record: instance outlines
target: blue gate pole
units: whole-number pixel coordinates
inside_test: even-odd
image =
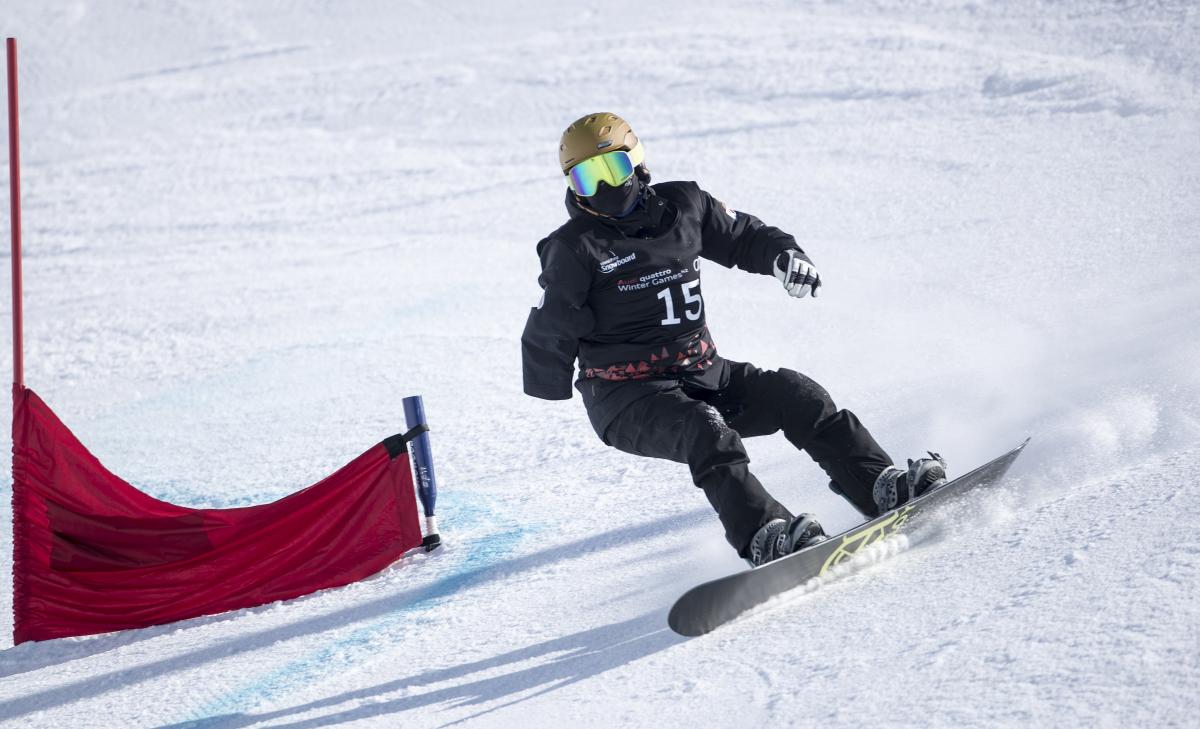
[[[435,515],[435,506],[437,491],[430,441],[429,432],[423,432],[411,442],[411,451],[418,495],[424,511],[426,526],[423,546],[427,552],[436,549],[441,543]],[[403,406],[408,429],[427,424],[422,397],[418,395],[403,398]]]

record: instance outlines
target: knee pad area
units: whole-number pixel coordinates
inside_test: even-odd
[[[815,425],[837,413],[837,408],[828,391],[817,382],[798,372],[786,368],[764,374],[771,375],[768,390],[775,403],[784,409],[793,411],[799,416]]]

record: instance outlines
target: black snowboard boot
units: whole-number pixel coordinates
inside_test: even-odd
[[[774,519],[760,528],[751,540],[749,554],[746,559],[752,567],[757,567],[811,545],[825,540],[826,536],[821,526],[811,514],[800,514],[789,521],[782,519]]]
[[[873,489],[873,496],[880,515],[946,482],[946,461],[938,454],[929,451],[931,458],[909,459],[907,471],[894,466],[888,467],[876,479]]]

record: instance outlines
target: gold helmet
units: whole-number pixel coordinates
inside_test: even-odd
[[[615,114],[605,112],[586,115],[575,121],[563,132],[560,143],[560,165],[565,176],[573,166],[587,159],[615,150],[624,150],[628,152],[631,160],[635,166],[643,164],[643,152],[638,138],[632,130],[628,122]]]

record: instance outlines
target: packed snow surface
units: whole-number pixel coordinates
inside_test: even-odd
[[[1200,9],[1190,2],[574,3],[83,1],[9,0],[0,29],[20,39],[24,181],[27,379],[109,468],[155,496],[184,505],[228,507],[267,502],[315,481],[402,426],[401,397],[423,393],[433,428],[445,549],[407,558],[370,580],[289,602],[143,630],[0,649],[0,724],[44,727],[589,726],[867,727],[1196,726],[1200,702],[1200,124]],[[949,507],[845,576],[790,593],[703,638],[684,640],[665,627],[670,602],[693,584],[742,568],[683,465],[632,457],[602,446],[578,401],[542,402],[521,394],[518,335],[539,294],[534,243],[564,220],[557,135],[576,116],[601,109],[622,113],[641,135],[656,180],[693,179],[724,201],[795,234],[826,281],[818,299],[791,300],[774,279],[706,266],[703,287],[711,330],[727,358],[805,371],[861,417],[896,460],[937,449],[957,474],[1034,436],[1005,482]],[[777,435],[748,441],[756,473],[790,509],[815,512],[831,533],[858,521],[812,462]]]

